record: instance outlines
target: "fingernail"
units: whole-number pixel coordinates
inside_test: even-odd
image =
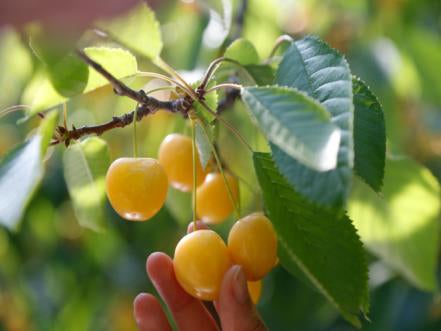
[[[233,290],[234,296],[237,302],[241,304],[243,304],[247,301],[249,297],[247,285],[245,275],[240,266],[234,266],[233,283]]]

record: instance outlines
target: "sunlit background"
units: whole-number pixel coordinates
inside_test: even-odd
[[[29,205],[17,232],[0,227],[0,330],[16,331],[49,330],[136,330],[131,308],[133,299],[140,291],[154,291],[145,273],[145,259],[150,252],[159,250],[171,254],[191,218],[190,196],[172,190],[166,206],[153,220],[143,223],[130,223],[122,220],[107,205],[104,232],[95,232],[79,225],[69,198],[62,169],[63,146],[57,146],[48,160],[45,179]],[[437,0],[250,0],[246,14],[243,35],[255,44],[262,59],[268,56],[276,38],[284,32],[298,37],[307,34],[317,34],[345,54],[353,71],[365,80],[379,98],[385,110],[388,139],[388,156],[407,154],[428,167],[437,180],[441,179],[441,2]],[[371,313],[362,330],[425,330],[441,330],[441,305],[436,294],[421,290],[400,272],[370,256]],[[200,78],[200,73],[217,54],[224,38],[206,8],[196,1],[160,1],[154,9],[161,26],[164,44],[163,59],[190,77]],[[320,295],[278,267],[265,278],[263,296],[257,307],[271,330],[348,330],[352,329]],[[11,27],[0,29],[0,109],[22,102],[29,83],[41,66],[30,50],[24,37]],[[111,88],[105,87],[67,103],[68,123],[77,126],[100,123],[134,108],[134,103],[113,94]],[[256,181],[251,172],[252,163],[240,144],[228,132],[221,128],[219,143],[221,154],[233,172],[245,180],[241,183],[242,206],[246,212],[260,207],[255,198]],[[141,156],[155,156],[160,142],[170,132],[190,132],[184,120],[176,115],[161,112],[144,120],[137,128]],[[38,118],[19,124],[22,113],[16,112],[0,119],[0,156],[25,138],[38,122]],[[132,129],[128,127],[107,133],[102,137],[109,143],[112,160],[118,157],[132,155]],[[240,103],[224,114],[254,147],[262,142]],[[140,78],[127,82],[136,87],[154,88],[159,82]],[[138,64],[143,70],[155,70],[147,60]],[[224,235],[231,225],[232,219],[217,229]],[[410,219],[406,227],[408,232],[419,226]],[[166,99],[171,96],[166,92],[157,92],[156,97]],[[432,202],[420,200],[421,206]]]

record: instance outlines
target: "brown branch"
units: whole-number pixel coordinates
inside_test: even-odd
[[[137,113],[136,120],[139,121],[144,117],[161,109],[174,113],[181,113],[184,117],[188,116],[188,112],[192,105],[192,99],[188,96],[169,101],[162,101],[147,95],[143,90],[137,91],[130,88],[121,81],[115,77],[102,66],[90,58],[82,50],[77,50],[78,56],[86,63],[107,79],[112,86],[116,94],[122,96],[126,96],[138,102],[137,110],[130,112],[118,117],[114,117],[108,122],[103,124],[92,126],[86,126],[79,128],[72,127],[72,130],[62,126],[57,127],[51,144],[56,145],[63,142],[67,147],[72,140],[76,140],[87,135],[100,135],[107,131],[116,128],[122,128],[132,123],[135,112]]]
[[[103,66],[92,59],[83,50],[76,50],[77,55],[87,64],[103,76],[112,86],[116,94],[122,96],[126,96],[138,102],[138,106],[136,111],[132,111],[117,117],[113,117],[112,120],[102,124],[91,126],[84,126],[76,129],[73,125],[70,130],[66,127],[58,126],[52,142],[52,146],[63,142],[67,147],[72,140],[76,140],[84,136],[91,135],[100,135],[107,131],[117,128],[122,128],[132,123],[136,112],[136,120],[139,121],[147,115],[155,113],[157,110],[162,109],[175,113],[180,112],[186,118],[193,102],[191,97],[187,96],[171,101],[161,101],[147,95],[143,90],[137,91],[133,90],[106,70]],[[236,28],[235,32],[228,41],[231,42],[240,37],[243,30],[245,13],[248,6],[248,0],[242,0],[242,1],[235,18]],[[226,91],[224,98],[219,103],[217,111],[219,113],[232,106],[235,100],[240,96],[240,92],[234,88]],[[204,88],[197,91],[198,96],[203,100]]]

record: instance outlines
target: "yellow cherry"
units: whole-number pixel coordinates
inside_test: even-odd
[[[222,280],[226,271],[230,268],[231,262],[226,245],[220,236],[213,231],[204,229],[192,232],[183,237],[176,246],[173,262],[176,277],[179,283],[185,291],[194,297],[203,300],[212,301],[218,298]]]
[[[175,133],[167,136],[162,142],[159,148],[158,159],[167,174],[170,184],[177,189],[186,192],[192,191],[193,185],[193,168],[192,145],[191,139],[184,135]],[[197,187],[204,181],[205,173],[200,163],[198,154],[196,151],[196,155],[197,163],[196,161]]]
[[[137,221],[144,221],[150,219],[160,210],[164,203],[166,198],[168,187],[168,182],[166,174],[157,160],[150,158],[119,158],[112,163],[107,172],[106,179],[106,187],[107,195],[112,206],[117,213],[122,217],[128,220]]]
[[[262,279],[275,265],[277,261],[277,237],[270,220],[261,213],[253,213],[237,221],[233,226],[230,231],[228,239],[228,247],[233,263],[242,266],[246,275],[247,280],[254,281]]]
[[[221,173],[216,172],[214,173],[209,173],[202,185],[198,187],[196,197],[196,211],[198,218],[206,223],[213,224],[217,224],[221,223],[227,219],[234,209],[234,206],[230,198],[227,186],[225,184],[223,177]],[[229,173],[225,171],[225,176],[230,188],[233,199],[237,204],[239,197],[239,190],[237,180]]]

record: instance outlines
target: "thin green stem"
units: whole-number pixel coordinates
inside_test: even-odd
[[[136,108],[135,111],[133,118],[133,137],[132,135],[133,143],[133,154],[134,158],[137,158],[138,156],[138,151],[137,132],[137,122],[138,108]]]
[[[274,56],[276,52],[281,45],[286,42],[292,42],[293,40],[294,39],[290,36],[285,34],[286,35],[282,35],[277,38],[273,47],[270,53],[265,62],[265,63],[269,63],[270,59]]]
[[[146,91],[146,93],[147,95],[158,91],[170,90],[172,92],[176,95],[179,96],[175,90],[176,87],[174,86],[163,86],[161,87],[156,88]]]
[[[189,95],[194,95],[196,99],[197,97],[193,90],[188,90],[188,88],[179,82],[174,79],[164,75],[158,73],[138,71],[136,75],[138,76],[156,78],[174,84],[179,87]]]
[[[195,127],[195,123],[194,119],[191,119],[192,137],[192,155],[193,161],[192,159],[193,165],[193,183],[192,200],[193,218],[193,227],[195,232],[197,229],[197,218],[196,211],[197,203],[196,199],[197,189],[197,173],[196,169],[197,165],[197,161],[196,152],[197,154],[196,146]]]
[[[224,171],[222,165],[219,155],[213,143],[211,143],[208,133],[206,130],[205,126],[201,124],[204,134],[209,142],[210,142],[210,146],[216,162],[217,167],[222,176],[225,187],[226,186],[229,199],[233,206],[236,214],[236,216],[239,220],[240,216],[240,198],[238,197],[237,205],[232,192],[231,187],[228,182]]]
[[[5,108],[0,111],[0,118],[7,115],[12,113],[16,111],[27,109],[31,109],[31,106],[27,105],[16,105],[12,106]]]
[[[231,83],[223,83],[214,86],[208,89],[207,89],[205,93],[207,94],[216,90],[224,88],[230,88],[240,90],[242,89],[242,85]]]
[[[255,82],[254,78],[253,78],[245,67],[237,61],[235,60],[223,57],[221,57],[212,61],[207,69],[207,70],[200,85],[201,88],[205,89],[214,74],[218,69],[219,68],[221,63],[224,62],[228,62],[233,64],[239,69],[253,82]]]
[[[67,104],[65,101],[63,104],[63,118],[64,128],[68,129],[67,128]]]
[[[193,91],[193,89],[178,72],[161,58],[157,58],[153,63],[166,72],[170,75],[174,77],[179,81],[186,87],[187,93],[197,98],[196,94]]]
[[[199,101],[203,106],[207,110],[221,123],[240,140],[243,145],[251,152],[253,152],[252,148],[245,139],[230,123],[225,120],[220,116],[212,109],[210,108],[204,100],[199,100]]]

